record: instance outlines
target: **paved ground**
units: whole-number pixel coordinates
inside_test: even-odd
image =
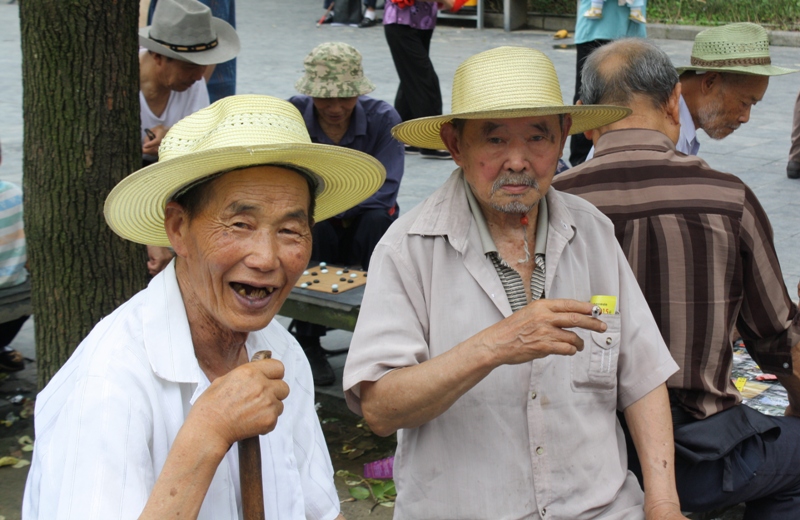
[[[324,26],[315,30],[314,22],[322,13],[319,0],[295,0],[290,3],[237,0],[238,28],[243,48],[238,65],[238,93],[268,94],[283,98],[294,95],[294,82],[302,75],[302,59],[315,45],[327,41],[345,41],[362,51],[366,73],[378,87],[372,96],[392,102],[398,81],[381,28],[362,29]],[[785,280],[793,296],[800,273],[800,262],[795,261],[800,251],[800,206],[796,202],[800,189],[800,181],[789,181],[785,175],[793,103],[800,85],[800,74],[773,78],[764,101],[754,108],[751,121],[726,140],[715,142],[701,134],[702,155],[712,167],[738,175],[755,190],[771,219]],[[452,26],[437,27],[432,43],[431,55],[440,78],[446,111],[449,111],[452,76],[458,64],[472,54],[501,45],[527,46],[543,51],[553,60],[560,78],[565,101],[571,100],[574,87],[575,50],[553,50],[550,33],[534,31],[503,32],[499,29],[477,30]],[[0,178],[21,184],[22,162],[21,56],[17,5],[6,5],[4,1],[0,6],[0,137],[3,149],[3,163],[0,167]],[[454,165],[449,161],[434,161],[409,156],[399,198],[400,210],[408,210],[421,201],[445,180]],[[654,40],[668,52],[676,64],[686,63],[691,49],[690,41]],[[795,48],[772,47],[773,63],[800,68],[800,55]],[[30,321],[13,345],[30,358],[34,357],[32,326]],[[333,349],[347,346],[350,334],[334,331],[324,342],[326,347]],[[0,502],[0,514],[14,519],[18,506]],[[21,385],[31,385],[32,369],[18,379]],[[0,481],[5,483],[11,470],[3,467]],[[344,361],[343,354],[333,360],[339,368]],[[330,394],[342,396],[339,387],[331,387]]]

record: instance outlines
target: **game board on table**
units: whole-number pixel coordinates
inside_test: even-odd
[[[308,268],[303,274],[295,285],[295,287],[331,294],[344,292],[349,290],[366,284],[367,278],[367,272],[340,266],[327,265],[324,261],[317,266]]]

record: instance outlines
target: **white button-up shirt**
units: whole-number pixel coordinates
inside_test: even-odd
[[[35,413],[36,446],[25,492],[22,517],[26,520],[87,519],[135,519],[140,515],[165,462],[171,446],[190,409],[209,384],[196,360],[185,310],[172,262],[150,285],[99,323],[37,398]],[[334,519],[339,513],[339,502],[333,481],[333,470],[314,406],[314,388],[310,368],[300,347],[283,327],[273,320],[267,328],[249,335],[246,345],[249,357],[265,348],[284,364],[290,392],[275,430],[260,437],[266,517],[278,519]],[[197,518],[215,520],[243,518],[238,495],[238,452],[235,444],[217,469]]]

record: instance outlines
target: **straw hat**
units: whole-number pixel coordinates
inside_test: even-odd
[[[153,14],[152,25],[141,28],[139,32],[139,45],[149,50],[167,57],[199,65],[209,65],[223,63],[236,57],[240,49],[239,38],[234,28],[229,24],[220,18],[212,17],[211,10],[205,5],[196,0],[159,0]]]
[[[565,114],[571,114],[573,122],[569,134],[581,133],[620,120],[632,111],[627,108],[603,105],[576,106],[563,104],[559,82],[552,62],[542,53],[533,49],[518,47],[499,47],[475,55],[462,62],[456,71],[453,82],[451,114],[414,119],[393,127],[392,133],[395,138],[412,146],[431,149],[445,149],[438,132],[443,124],[456,118],[463,119],[515,118]]]
[[[304,60],[305,74],[295,84],[295,88],[301,93],[309,96],[321,98],[348,98],[366,94],[375,90],[375,85],[364,76],[362,65],[362,56],[355,48],[345,43],[337,42],[327,42],[319,45],[310,52]]]
[[[792,73],[798,71],[771,65],[768,36],[766,30],[759,25],[743,22],[707,29],[697,34],[694,41],[690,61],[691,65],[677,68],[679,75],[688,70],[729,72],[765,76],[772,76]]]
[[[170,129],[159,147],[159,162],[135,172],[120,182],[111,192],[105,202],[104,214],[108,225],[123,238],[143,244],[165,246],[170,245],[164,229],[164,207],[183,188],[214,174],[259,165],[273,164],[294,166],[310,172],[317,178],[315,221],[320,221],[340,213],[360,203],[379,189],[385,181],[385,169],[378,160],[364,153],[343,147],[311,143],[303,118],[290,102],[267,96],[240,95],[227,97],[181,120]]]

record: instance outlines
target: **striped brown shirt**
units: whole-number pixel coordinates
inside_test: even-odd
[[[753,193],[738,177],[713,170],[700,158],[677,153],[672,142],[661,132],[637,129],[611,131],[599,138],[594,159],[557,177],[552,186],[587,199],[612,220],[618,240],[630,264],[666,342],[680,370],[667,381],[672,395],[693,417],[704,418],[740,403],[742,399],[731,380],[733,353],[729,334],[736,325],[751,356],[765,372],[791,373],[790,347],[800,339],[800,317],[784,286],[768,217]]]

